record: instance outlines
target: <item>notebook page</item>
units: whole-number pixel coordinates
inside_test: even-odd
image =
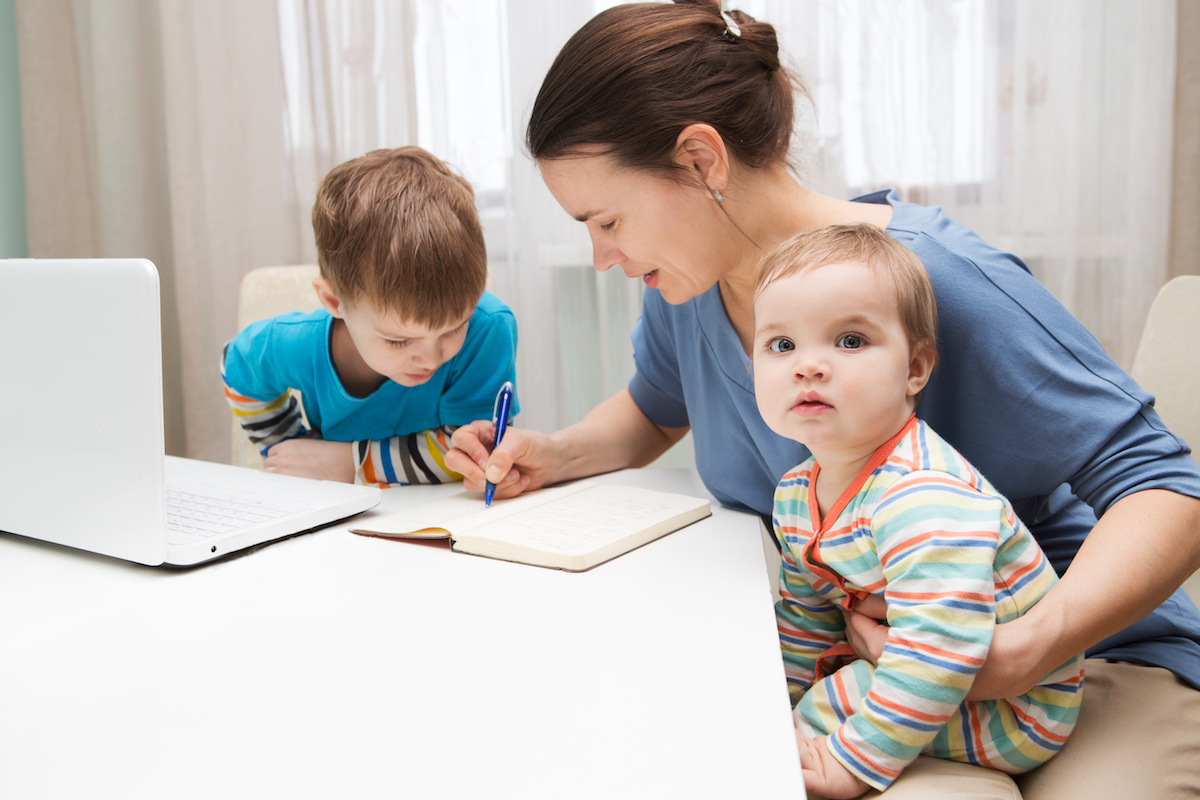
[[[561,498],[552,504],[538,506],[517,517],[495,521],[472,532],[471,536],[547,551],[572,555],[588,553],[636,534],[705,503],[702,499],[622,486],[598,485],[585,492]]]

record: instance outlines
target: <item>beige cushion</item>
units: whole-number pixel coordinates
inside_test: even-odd
[[[256,321],[292,311],[311,311],[321,307],[311,282],[320,274],[317,265],[296,265],[258,268],[245,275],[240,286],[238,309],[238,331]],[[263,460],[235,420],[233,424],[231,461],[234,465],[261,468]]]
[[[1155,408],[1169,428],[1193,447],[1193,459],[1200,450],[1200,276],[1181,276],[1170,281],[1160,290],[1152,305],[1138,347],[1131,373],[1140,385],[1156,397]],[[1200,573],[1196,573],[1185,585],[1193,600],[1200,604]]]

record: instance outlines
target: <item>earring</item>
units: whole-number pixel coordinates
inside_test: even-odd
[[[719,190],[712,190],[712,194],[715,200],[720,203],[724,201],[725,197]]]

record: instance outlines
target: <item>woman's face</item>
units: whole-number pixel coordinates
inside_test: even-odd
[[[667,303],[680,304],[707,291],[723,276],[732,261],[724,251],[730,245],[721,234],[729,223],[711,194],[699,186],[677,182],[663,176],[617,167],[608,154],[583,155],[546,160],[538,164],[545,184],[566,212],[587,226],[593,246],[593,264],[601,272],[617,265],[628,277],[641,279],[647,286],[658,289]]]

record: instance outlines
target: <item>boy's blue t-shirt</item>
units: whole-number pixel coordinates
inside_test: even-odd
[[[888,232],[922,259],[934,285],[939,311],[939,363],[922,394],[916,413],[982,472],[1010,500],[1061,576],[1099,516],[1118,499],[1142,489],[1161,488],[1200,498],[1200,472],[1185,443],[1169,432],[1153,409],[1153,398],[1112,361],[1099,343],[1031,274],[1019,259],[985,244],[977,235],[936,208],[900,202],[894,193],[881,192],[858,199],[894,207]],[[806,448],[771,431],[758,413],[750,362],[725,312],[717,285],[677,307],[666,303],[657,291],[646,290],[642,314],[632,334],[637,370],[628,387],[633,398],[650,420],[667,428],[691,425],[698,471],[710,491],[725,506],[770,515],[774,488],[783,474],[810,456]],[[1167,667],[1200,688],[1200,615],[1182,589],[1146,618],[1088,651],[1091,655]]]
[[[308,313],[294,312],[251,324],[231,341],[225,352],[225,380],[236,392],[257,400],[272,400],[291,388],[302,392],[304,410],[311,426],[327,441],[381,440],[449,425],[457,426],[492,417],[495,396],[505,381],[514,381],[517,340],[516,320],[506,304],[486,290],[470,319],[463,346],[455,356],[440,366],[429,380],[419,386],[404,387],[388,379],[367,398],[355,398],[346,391],[334,367],[329,348],[333,317],[323,309]],[[512,403],[514,416],[520,409],[515,392]]]

